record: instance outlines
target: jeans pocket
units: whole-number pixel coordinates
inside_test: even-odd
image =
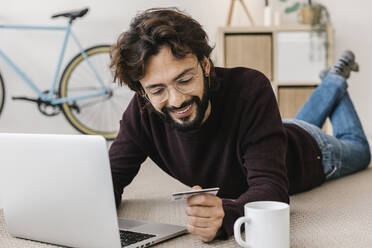
[[[322,160],[323,170],[327,179],[328,179],[333,175],[335,174],[338,168],[338,164],[333,157],[334,157],[332,153],[332,144],[330,144],[328,143],[321,147],[320,148],[322,155]]]
[[[327,180],[332,178],[333,174],[334,176],[338,168],[336,165],[332,165],[331,168],[331,170],[325,174]]]

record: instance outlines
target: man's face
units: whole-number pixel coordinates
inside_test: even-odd
[[[141,84],[151,102],[154,109],[162,118],[174,127],[180,130],[188,130],[198,128],[209,116],[211,107],[205,87],[205,75],[209,75],[210,69],[209,59],[205,58],[200,64],[195,55],[190,54],[182,59],[175,58],[167,45],[160,49],[159,53],[149,58],[145,67],[145,75],[141,80]],[[187,90],[183,90],[183,85],[186,85]],[[187,85],[193,86],[190,89]]]

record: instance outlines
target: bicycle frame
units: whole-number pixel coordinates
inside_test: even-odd
[[[65,31],[64,41],[60,53],[56,70],[54,76],[53,81],[48,94],[44,94],[27,76],[24,72],[23,73],[17,65],[0,49],[0,57],[22,78],[25,83],[29,85],[32,90],[36,92],[41,100],[49,102],[53,105],[56,105],[71,101],[102,96],[108,93],[106,89],[102,80],[93,66],[89,60],[87,55],[81,45],[78,39],[72,31],[71,28],[71,23],[69,23],[65,26],[37,26],[15,25],[0,25],[0,29],[10,29],[33,30],[46,30]],[[80,96],[73,97],[55,98],[54,93],[55,93],[55,89],[62,65],[62,63],[70,34],[79,49],[80,53],[87,62],[90,68],[94,74],[101,87],[100,91],[97,93],[88,94]]]

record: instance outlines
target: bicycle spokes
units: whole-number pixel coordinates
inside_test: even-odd
[[[63,103],[62,108],[66,117],[75,128],[84,133],[94,134],[98,134],[102,135],[108,139],[114,139],[119,128],[119,122],[125,109],[132,97],[134,93],[126,87],[122,87],[113,83],[113,76],[109,68],[110,60],[109,52],[110,46],[97,46],[89,49],[85,51],[90,63],[89,66],[82,55],[77,56],[69,63],[64,72],[60,84],[60,98],[74,99],[72,103]],[[95,96],[82,98],[81,96],[88,96],[97,93]],[[96,75],[103,81],[98,83]],[[93,74],[92,70],[92,66],[96,70]],[[103,90],[101,86],[101,83],[105,86]]]

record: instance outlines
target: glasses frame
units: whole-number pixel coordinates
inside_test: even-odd
[[[191,90],[187,92],[183,92],[176,87],[177,81],[175,81],[170,85],[165,88],[166,96],[163,101],[157,102],[152,102],[150,98],[146,92],[142,87],[141,92],[141,96],[151,103],[155,104],[159,104],[164,102],[168,100],[169,98],[169,88],[172,87],[182,94],[188,94],[196,90],[198,88],[196,87]],[[198,72],[199,74],[199,64],[201,68],[204,76],[204,70],[200,61],[198,59],[196,67],[197,71],[195,75],[193,75],[193,79],[197,79],[199,77]]]

